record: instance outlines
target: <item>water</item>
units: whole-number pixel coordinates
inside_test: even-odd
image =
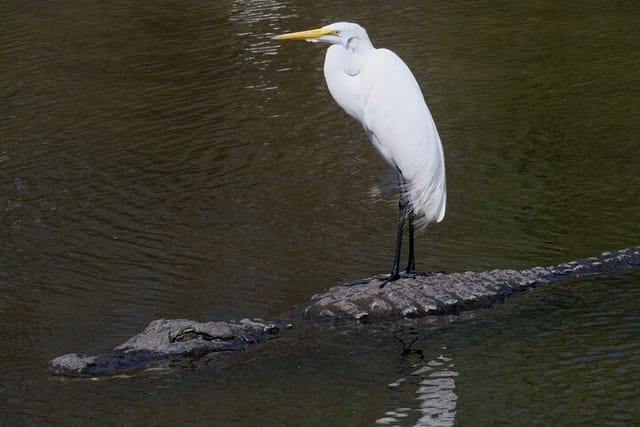
[[[226,356],[205,370],[157,372],[130,379],[63,381],[47,377],[46,361],[62,353],[105,350],[122,342],[156,318],[226,319],[273,317],[335,283],[386,271],[391,262],[396,214],[394,197],[374,194],[385,168],[359,128],[329,98],[322,77],[323,48],[302,43],[274,43],[268,36],[345,19],[362,22],[376,45],[391,48],[406,59],[422,86],[444,142],[450,201],[445,221],[421,234],[417,243],[418,268],[451,271],[548,265],[640,243],[640,79],[639,10],[633,2],[582,2],[579,6],[555,2],[398,2],[392,7],[363,2],[264,1],[247,1],[6,3],[0,19],[0,278],[0,425],[374,425],[428,425],[438,419],[443,425],[630,424],[640,418],[637,387],[640,382],[640,275],[636,272],[543,287],[495,308],[453,319],[334,328],[304,327],[251,352]],[[402,346],[417,336],[412,352],[401,356]]]

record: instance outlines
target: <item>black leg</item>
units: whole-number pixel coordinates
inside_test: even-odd
[[[394,258],[394,262],[392,268],[389,278],[382,283],[380,287],[384,287],[388,282],[396,280],[400,277],[399,270],[402,242],[404,223],[408,206],[408,202],[401,194],[399,202],[399,213],[397,234],[395,254]]]
[[[409,233],[409,246],[408,261],[406,269],[406,273],[413,273],[415,270],[415,266],[414,243],[414,216],[413,207],[409,205],[409,211],[408,215],[409,227],[408,225]]]

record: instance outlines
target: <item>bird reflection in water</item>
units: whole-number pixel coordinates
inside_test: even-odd
[[[457,399],[455,392],[455,378],[459,375],[453,368],[455,364],[451,358],[441,355],[425,363],[422,351],[417,349],[412,349],[413,344],[417,341],[417,337],[407,345],[400,339],[404,347],[401,355],[410,359],[419,359],[411,365],[418,368],[407,377],[402,377],[387,385],[391,390],[417,384],[416,399],[419,403],[417,408],[401,407],[385,412],[384,416],[377,419],[375,424],[382,425],[411,425],[417,427],[440,427],[453,426],[455,422]],[[415,416],[418,412],[417,422]]]

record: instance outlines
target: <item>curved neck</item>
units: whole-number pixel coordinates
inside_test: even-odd
[[[366,32],[356,37],[352,37],[347,40],[345,48],[354,52],[354,53],[361,54],[368,52],[375,49],[368,36]]]

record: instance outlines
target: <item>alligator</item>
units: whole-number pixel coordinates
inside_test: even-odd
[[[518,293],[542,285],[572,278],[610,274],[640,266],[640,246],[610,252],[605,252],[597,256],[546,267],[537,267],[521,270],[505,269],[479,272],[406,274],[392,282],[387,282],[388,275],[379,275],[338,285],[314,296],[307,302],[294,307],[275,320],[247,319],[236,321],[222,321],[200,322],[184,319],[160,319],[152,321],[143,331],[109,351],[98,353],[72,353],[53,358],[47,367],[52,375],[67,377],[97,377],[127,375],[143,370],[157,368],[207,365],[218,355],[245,350],[268,341],[283,334],[295,325],[305,322],[355,322],[364,323],[433,316],[453,315],[498,304]]]

